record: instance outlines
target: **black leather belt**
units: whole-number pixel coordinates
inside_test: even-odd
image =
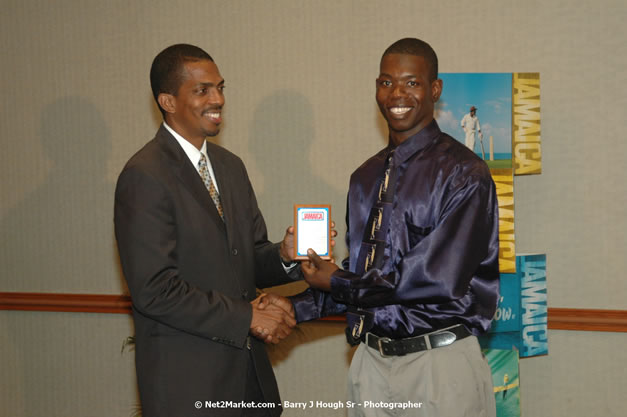
[[[379,337],[371,333],[367,333],[363,342],[371,348],[375,349],[383,356],[400,356],[415,352],[447,346],[458,340],[468,337],[472,334],[462,325],[458,325],[419,336],[401,339],[392,339],[385,337]]]

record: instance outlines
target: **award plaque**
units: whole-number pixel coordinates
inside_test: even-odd
[[[313,249],[322,259],[331,260],[331,205],[294,205],[294,225],[295,231],[294,260],[304,260],[308,259],[307,252],[309,248]]]

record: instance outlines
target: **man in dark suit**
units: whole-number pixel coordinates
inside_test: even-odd
[[[144,417],[235,416],[279,416],[281,408],[277,384],[262,341],[277,342],[288,335],[295,323],[290,303],[277,296],[268,296],[273,302],[259,310],[256,289],[289,282],[300,275],[299,268],[290,270],[293,246],[292,228],[288,228],[283,242],[275,244],[268,241],[266,227],[243,163],[236,155],[204,139],[218,134],[224,102],[224,81],[211,57],[203,49],[182,44],[168,47],[154,58],[150,75],[153,94],[164,117],[156,136],[129,160],[119,177],[115,197],[115,230],[123,271],[131,293],[136,335],[136,370]],[[264,402],[263,408],[251,406]]]

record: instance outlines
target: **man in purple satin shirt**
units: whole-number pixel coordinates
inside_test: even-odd
[[[324,262],[312,250],[302,268],[311,289],[292,298],[298,321],[311,320],[326,315],[347,312],[349,343],[358,344],[349,373],[349,416],[496,416],[490,368],[480,350],[476,336],[487,331],[496,309],[499,295],[498,246],[498,208],[495,187],[487,165],[469,149],[440,130],[433,116],[435,104],[441,95],[443,84],[438,78],[437,57],[432,48],[422,40],[406,38],[395,42],[383,53],[376,85],[376,100],[389,128],[389,145],[362,164],[351,176],[347,208],[347,243],[350,252],[341,269],[333,263]]]

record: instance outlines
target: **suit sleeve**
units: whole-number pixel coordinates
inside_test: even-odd
[[[114,217],[115,231],[122,266],[131,294],[134,309],[141,314],[161,323],[185,332],[238,347],[244,346],[252,316],[252,306],[245,300],[234,299],[216,291],[203,291],[192,285],[182,277],[177,266],[177,233],[172,201],[163,184],[149,174],[137,168],[126,168],[121,174],[116,188]]]

